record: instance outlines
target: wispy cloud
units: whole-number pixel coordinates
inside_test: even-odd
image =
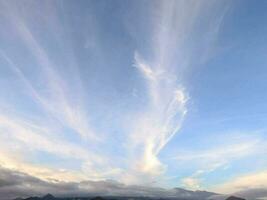
[[[248,140],[242,141],[242,139],[240,139],[240,143],[236,144],[237,143],[229,144],[224,144],[216,148],[206,150],[206,151],[189,152],[189,153],[185,152],[181,153],[175,158],[179,161],[193,161],[195,160],[211,162],[215,161],[230,160],[236,158],[243,157],[253,153],[258,149],[258,145],[260,144],[260,140],[256,138],[249,138]]]
[[[254,199],[259,198],[257,199],[267,198],[267,172],[265,171],[258,171],[260,172],[249,173],[251,174],[246,174],[233,178],[230,180],[213,188],[215,190],[224,193],[233,193],[250,199]]]
[[[79,159],[81,161],[83,166],[82,171],[74,173],[71,177],[79,180],[82,176],[93,179],[102,179],[112,175],[120,173],[119,169],[112,168],[108,162],[111,162],[104,155],[100,155],[86,147],[68,142],[63,140],[55,134],[53,135],[50,133],[54,130],[43,127],[24,120],[23,121],[2,115],[0,117],[0,125],[2,132],[0,136],[1,140],[1,148],[8,156],[2,157],[0,160],[3,166],[10,167],[27,172],[32,172],[40,177],[47,178],[51,178],[56,177],[63,180],[67,178],[68,170],[66,172],[66,177],[62,176],[60,177],[54,175],[58,172],[50,173],[43,173],[43,169],[38,170],[38,168],[23,159],[25,154],[28,155],[37,150],[53,154],[53,155],[64,158],[74,159],[76,163]],[[14,154],[20,155],[20,159],[17,161],[12,158]],[[14,146],[14,149],[7,148],[9,146]],[[31,168],[35,168],[37,170],[28,170]],[[7,153],[6,149],[10,149]],[[7,159],[7,157],[11,157],[11,159]],[[54,171],[51,169],[47,171]],[[23,168],[23,163],[25,163]]]
[[[134,55],[135,62],[134,65],[139,71],[145,79],[145,85],[148,96],[148,101],[144,109],[134,120],[133,130],[130,134],[130,140],[134,145],[131,146],[137,164],[134,164],[136,170],[141,173],[148,174],[155,177],[164,173],[167,166],[159,160],[159,153],[180,129],[182,125],[188,109],[187,103],[190,98],[183,80],[185,69],[192,67],[194,55],[196,56],[190,42],[200,36],[193,35],[192,31],[198,22],[200,16],[207,9],[218,6],[216,4],[210,5],[206,2],[184,1],[172,1],[166,2],[162,1],[155,7],[154,14],[151,20],[153,25],[152,28],[150,46],[151,50],[149,54],[142,54],[136,51]],[[221,17],[220,20],[208,21],[203,20],[206,32],[211,29],[210,24],[216,23],[220,27]],[[213,42],[196,47],[207,51],[212,48]],[[215,41],[218,31],[209,36]],[[197,55],[201,59],[209,55]]]
[[[61,75],[56,69],[56,67],[49,55],[36,38],[24,19],[24,17],[16,14],[12,15],[9,14],[18,11],[16,6],[4,5],[10,12],[5,11],[2,15],[8,16],[9,21],[15,28],[16,33],[21,39],[25,45],[34,57],[36,65],[35,67],[38,68],[39,72],[38,76],[40,76],[42,82],[45,82],[45,90],[37,90],[36,87],[37,83],[32,83],[23,72],[20,68],[19,64],[14,62],[2,49],[1,51],[1,55],[7,62],[11,68],[23,82],[29,94],[44,110],[46,112],[57,119],[65,126],[72,128],[83,137],[89,139],[96,139],[99,134],[95,134],[89,124],[89,118],[81,104],[82,100],[79,101],[78,105],[74,104],[67,92],[70,87],[69,83],[64,80]],[[81,96],[82,90],[78,95],[79,88],[76,88],[75,95],[81,100],[82,94]]]
[[[226,170],[234,161],[257,155],[257,154],[262,153],[265,142],[259,135],[254,134],[253,137],[249,136],[245,137],[243,133],[241,136],[239,132],[238,134],[227,135],[227,138],[223,139],[224,138],[219,137],[222,141],[219,142],[213,141],[211,146],[217,144],[215,148],[209,148],[205,147],[205,150],[197,150],[193,152],[189,152],[183,151],[179,152],[179,155],[175,158],[179,164],[185,163],[189,163],[196,166],[197,170],[191,175],[182,179],[182,183],[186,187],[193,189],[200,189],[201,187],[203,178],[207,175],[219,169]],[[247,136],[251,134],[246,133]]]
[[[138,169],[146,173],[156,174],[161,173],[164,167],[159,161],[157,156],[161,150],[179,129],[187,111],[186,106],[187,98],[183,88],[180,88],[176,85],[175,80],[168,78],[168,73],[163,74],[163,68],[162,73],[154,72],[151,67],[142,62],[138,55],[136,58],[136,65],[148,80],[147,80],[150,103],[147,106],[147,110],[140,115],[136,121],[135,129],[130,138],[134,140],[134,144],[139,148],[142,149],[143,155],[139,155],[142,157],[142,162],[138,164]],[[165,85],[168,89],[164,89]]]
[[[15,159],[2,159],[5,167],[11,166],[18,170],[34,172],[36,176],[44,178],[65,178],[54,175],[59,171],[52,173],[53,169],[46,169],[39,166],[40,170],[29,162],[25,162],[24,158],[28,156],[27,160],[30,160],[30,153],[37,151],[47,152],[55,156],[71,159],[77,159],[82,161],[81,172],[71,172],[66,170],[65,176],[80,180],[82,176],[87,177],[89,173],[92,179],[100,179],[105,178],[111,174],[117,173],[118,169],[114,169],[107,164],[108,160],[104,155],[96,152],[91,142],[97,144],[100,140],[101,134],[93,129],[86,108],[84,104],[83,93],[81,82],[76,81],[80,79],[79,74],[73,72],[77,69],[72,70],[71,76],[75,82],[72,82],[64,77],[64,73],[59,71],[58,63],[53,62],[51,55],[41,43],[41,39],[36,36],[32,26],[27,17],[32,14],[20,12],[20,8],[21,4],[6,3],[2,2],[3,6],[6,10],[1,9],[1,15],[7,19],[16,35],[27,51],[29,51],[33,59],[31,65],[33,65],[32,71],[37,71],[37,78],[26,72],[26,67],[21,63],[17,62],[16,58],[4,49],[0,49],[0,57],[4,62],[17,77],[22,84],[21,86],[28,96],[28,100],[32,103],[36,103],[40,107],[43,112],[38,116],[32,116],[30,112],[26,112],[21,115],[20,111],[16,111],[10,106],[9,110],[5,111],[1,108],[0,124],[1,132],[0,136],[3,150],[10,150],[10,146],[15,146],[20,148],[20,149],[5,153],[12,157],[20,154],[21,161],[17,163]],[[63,140],[66,129],[76,134],[81,137],[82,144]],[[51,15],[48,22],[52,24],[58,22],[58,27],[63,26],[58,21],[57,16]],[[66,59],[72,60],[71,64],[74,65],[75,57]],[[34,6],[31,2],[24,8]],[[3,145],[8,142],[9,146]],[[24,154],[18,152],[23,150]],[[62,38],[59,42],[63,43]],[[13,115],[7,114],[12,112]],[[68,173],[73,175],[67,176]],[[49,173],[44,173],[45,170]]]
[[[127,70],[131,71],[133,79],[141,85],[141,92],[144,98],[143,105],[132,112],[132,108],[126,108],[118,118],[119,125],[115,126],[113,116],[106,120],[97,112],[105,112],[105,105],[99,105],[97,101],[91,104],[91,99],[103,92],[101,83],[106,77],[102,76],[104,72],[99,73],[99,77],[94,77],[98,62],[109,67],[102,67],[106,74],[113,71],[107,68],[116,68],[108,62],[111,56],[103,50],[107,45],[98,44],[102,39],[100,33],[97,39],[92,36],[86,37],[85,49],[79,49],[77,58],[86,58],[84,62],[76,63],[76,57],[74,53],[75,45],[64,45],[67,40],[61,38],[65,33],[65,21],[61,21],[66,15],[58,16],[53,14],[68,11],[58,9],[65,7],[52,2],[46,2],[53,10],[39,16],[43,20],[38,19],[47,23],[44,29],[33,20],[35,15],[30,11],[35,10],[35,4],[31,2],[25,6],[4,2],[0,14],[4,18],[20,47],[15,50],[22,54],[25,50],[29,54],[30,60],[24,63],[20,61],[12,51],[4,45],[0,47],[0,58],[5,70],[13,73],[20,85],[14,89],[23,89],[23,94],[28,103],[38,107],[38,111],[33,114],[21,105],[22,110],[16,110],[16,105],[11,105],[11,109],[6,112],[0,107],[0,162],[2,166],[25,172],[45,182],[51,179],[62,181],[102,180],[112,178],[128,183],[137,183],[141,184],[154,183],[163,176],[168,168],[168,164],[163,162],[160,153],[180,130],[182,126],[189,109],[190,94],[185,81],[187,72],[197,63],[202,62],[214,54],[213,48],[224,16],[225,10],[216,11],[222,4],[206,1],[178,1],[159,1],[147,9],[154,9],[149,19],[145,21],[152,29],[139,35],[143,38],[149,38],[148,46],[134,51],[129,50],[135,67],[128,66]],[[248,155],[253,151],[255,144],[251,141],[238,146],[232,145],[227,146],[227,151],[223,147],[195,152],[182,153],[176,157],[176,161],[187,162],[194,160],[212,162],[208,169],[202,168],[191,176],[184,179],[184,185],[200,188],[200,176],[221,166],[233,159]],[[33,164],[31,154],[39,151],[50,154],[58,159],[65,158],[74,162],[79,159],[78,169],[54,169],[48,162],[46,167]],[[99,87],[91,93],[90,86],[84,86],[77,68],[84,67],[82,73],[94,74],[83,79],[93,78]],[[60,52],[55,52],[53,42],[64,46]],[[86,20],[85,24],[91,33],[95,27]],[[79,38],[72,43],[80,43],[80,34],[70,33]],[[92,51],[97,51],[97,56],[87,54],[88,49]],[[110,110],[115,113],[117,108],[110,104]],[[136,100],[141,96],[136,95],[139,91],[135,88],[134,93]],[[65,72],[65,63],[68,63],[70,70]],[[120,79],[118,85],[125,82],[125,76]],[[91,57],[97,57],[95,63],[91,62]],[[79,15],[77,19],[83,19],[83,15]],[[87,38],[93,38],[92,44]],[[76,28],[76,17],[73,23]],[[95,106],[101,109],[90,109]],[[13,80],[9,80],[9,84],[13,84]],[[21,98],[19,93],[15,98]],[[102,128],[107,124],[108,129]],[[116,138],[112,135],[116,131]],[[66,59],[71,62],[62,62]],[[123,94],[118,92],[119,97]],[[196,27],[202,25],[201,29]]]

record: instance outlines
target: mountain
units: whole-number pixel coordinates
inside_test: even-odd
[[[178,198],[187,199],[207,199],[212,196],[217,195],[219,194],[211,192],[197,190],[195,191],[187,190],[180,188],[175,188],[173,189],[169,192],[173,194],[171,196]]]
[[[228,197],[226,200],[246,200],[244,199],[239,197],[233,196]]]
[[[204,191],[192,191],[179,188],[173,188],[166,193],[156,196],[158,195],[150,196],[107,196],[99,197],[101,196],[96,196],[78,197],[80,196],[72,197],[54,197],[53,195],[49,194],[46,195],[42,197],[30,197],[23,199],[19,199],[22,200],[215,200],[217,196],[223,196],[216,193]],[[233,196],[228,197],[228,198],[225,197],[221,200],[245,200],[245,199]]]
[[[53,195],[49,194],[45,195],[42,199],[43,200],[54,200],[55,198]]]
[[[56,198],[52,195],[50,194],[48,194],[42,197],[29,197],[25,199],[21,199],[24,200],[54,200],[58,199]]]

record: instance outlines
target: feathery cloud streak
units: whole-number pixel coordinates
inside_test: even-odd
[[[115,179],[125,184],[179,185],[194,188],[205,187],[204,178],[209,179],[208,175],[218,172],[239,160],[249,160],[265,151],[257,146],[264,146],[266,139],[255,134],[250,130],[258,130],[263,127],[248,127],[242,123],[225,126],[219,130],[225,143],[214,145],[216,139],[209,136],[219,134],[210,123],[209,115],[221,118],[232,102],[223,101],[226,91],[232,89],[232,85],[225,89],[229,78],[238,66],[238,62],[233,62],[235,67],[222,73],[216,67],[227,63],[215,59],[210,63],[206,62],[219,52],[218,41],[227,11],[232,2],[216,1],[171,0],[167,1],[118,1],[113,4],[107,1],[73,2],[68,1],[20,2],[1,2],[0,12],[0,166],[29,174],[44,183],[59,181],[77,182],[89,180],[100,181],[107,179]],[[225,132],[241,128],[253,136],[247,140],[225,140],[228,136]],[[208,126],[199,128],[196,124],[204,121]],[[211,103],[217,94],[217,104]],[[204,143],[201,138],[206,138],[210,142]],[[190,132],[190,126],[198,128]],[[205,148],[194,148],[207,144]],[[226,56],[223,60],[232,61]],[[217,107],[207,106],[206,102]],[[198,137],[197,141],[187,142]],[[239,77],[237,71],[234,78]],[[249,99],[241,99],[248,103]],[[248,166],[248,171],[254,167]],[[187,165],[185,170],[182,165]],[[219,82],[222,78],[223,84]]]

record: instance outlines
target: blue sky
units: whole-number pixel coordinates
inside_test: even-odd
[[[267,139],[266,130],[267,108],[266,104],[267,74],[266,64],[267,40],[266,12],[267,2],[263,1],[162,1],[102,1],[1,1],[0,16],[0,165],[5,168],[20,171],[44,180],[75,181],[91,180],[95,181],[112,179],[126,184],[151,185],[169,188],[174,187],[182,187],[195,190],[200,189],[229,193],[245,189],[267,187]]]

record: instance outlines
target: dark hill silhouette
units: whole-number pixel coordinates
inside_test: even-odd
[[[92,200],[105,200],[105,199],[99,196],[92,198],[90,199]]]
[[[56,198],[52,195],[50,194],[49,194],[48,194],[44,196],[43,195],[42,200],[52,200]]]
[[[103,196],[105,197],[97,196],[78,197],[80,196],[73,197],[75,196],[69,197],[54,197],[53,195],[49,194],[46,195],[42,197],[31,197],[23,199],[19,199],[22,200],[130,200],[128,199],[135,200],[208,200],[213,198],[209,198],[215,194],[216,193],[213,193],[205,191],[193,191],[177,188],[173,188],[175,189],[171,192],[174,192],[175,196],[169,197],[164,197],[156,196],[152,197],[140,196],[132,196],[134,197],[128,196]],[[244,199],[239,197],[233,196],[228,197],[224,200],[246,200]]]
[[[43,198],[38,197],[29,197],[23,200],[39,200]]]
[[[50,194],[48,194],[42,197],[29,197],[25,199],[21,199],[24,200],[54,200],[58,199],[56,198],[52,195]]]
[[[226,199],[227,200],[244,200],[246,199],[234,196],[231,196]]]

